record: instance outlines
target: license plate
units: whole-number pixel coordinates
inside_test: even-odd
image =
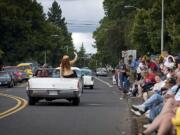
[[[58,95],[58,92],[56,91],[49,91],[49,95]]]

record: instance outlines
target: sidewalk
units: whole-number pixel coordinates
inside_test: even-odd
[[[137,116],[130,111],[132,105],[135,105],[140,104],[144,101],[143,100],[142,98],[134,97],[127,97],[126,96],[129,107],[130,115],[132,116],[130,116],[132,120],[132,133],[134,133],[134,135],[136,135],[138,133],[143,131],[144,130],[143,125],[147,123],[148,122],[146,118],[145,119],[144,115],[140,116]]]

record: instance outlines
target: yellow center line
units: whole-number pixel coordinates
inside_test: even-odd
[[[1,119],[8,116],[13,114],[21,110],[27,106],[27,101],[24,99],[19,97],[6,94],[0,93],[0,96],[2,96],[10,98],[17,101],[17,104],[13,107],[1,113],[0,114],[0,119]]]

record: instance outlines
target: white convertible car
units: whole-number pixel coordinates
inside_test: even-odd
[[[81,70],[83,78],[83,83],[84,87],[90,87],[92,90],[94,87],[94,79],[92,75],[92,71],[89,69],[84,68],[82,69]]]
[[[82,82],[80,69],[76,68],[72,68],[72,70],[74,70],[77,75],[77,78],[60,78],[60,72],[58,68],[54,69],[49,72],[51,74],[47,77],[35,76],[31,78],[28,80],[27,93],[29,100],[29,105],[33,105],[37,102],[42,99],[46,99],[47,101],[51,101],[57,99],[66,99],[71,102],[72,102],[73,105],[79,105],[80,101],[80,97],[82,93],[83,86],[83,82]]]

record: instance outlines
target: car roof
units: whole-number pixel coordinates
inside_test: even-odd
[[[31,66],[29,65],[33,63],[31,63],[21,63],[16,66]]]

